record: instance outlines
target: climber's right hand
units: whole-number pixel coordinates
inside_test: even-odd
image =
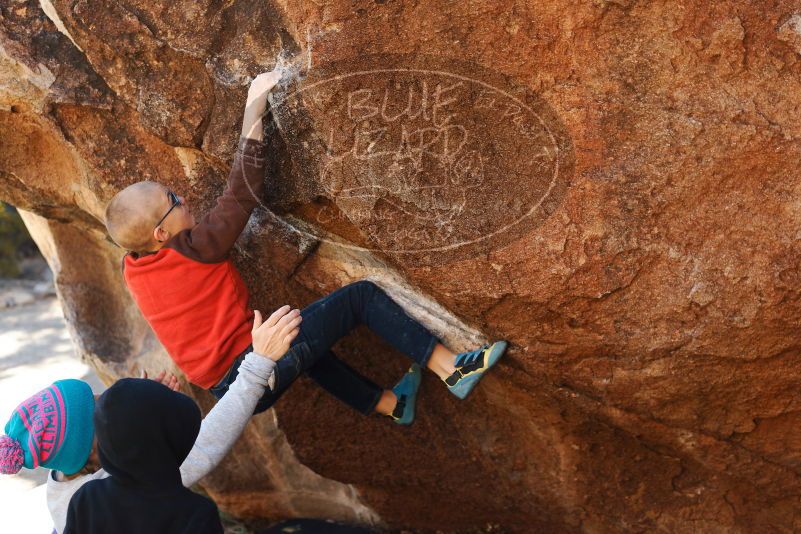
[[[277,85],[281,78],[283,73],[280,69],[276,68],[277,69],[257,75],[251,82],[248,91],[248,101],[252,101],[263,98],[266,99],[266,95]]]
[[[275,361],[279,360],[289,349],[291,343],[299,333],[299,328],[302,318],[298,309],[292,309],[288,304],[273,312],[266,321],[262,321],[262,314],[259,310],[254,310],[254,320],[252,332],[253,351]]]

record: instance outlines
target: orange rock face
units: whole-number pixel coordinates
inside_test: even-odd
[[[474,531],[492,525],[513,532],[787,532],[801,530],[801,352],[797,339],[801,333],[801,178],[798,172],[801,129],[801,3],[793,1],[635,2],[630,0],[425,2],[276,0],[265,2],[52,0],[6,2],[0,9],[0,197],[34,214],[26,219],[50,260],[78,349],[109,379],[169,362],[121,286],[118,251],[103,236],[101,219],[105,202],[127,184],[151,178],[184,193],[198,212],[209,207],[222,189],[236,143],[248,80],[279,62],[287,74],[271,98],[269,191],[237,247],[234,256],[253,292],[253,307],[304,306],[353,279],[373,278],[456,351],[499,337],[512,342],[508,355],[467,401],[457,401],[431,374],[423,382],[417,421],[408,429],[355,414],[302,378],[273,411],[256,418],[239,445],[204,485],[224,510],[258,520],[312,514],[419,530]],[[408,361],[362,327],[335,347],[338,354],[376,381],[391,386]],[[212,404],[207,393],[192,391],[206,409]]]

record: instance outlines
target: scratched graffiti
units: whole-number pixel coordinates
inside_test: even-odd
[[[478,66],[437,58],[381,55],[358,58],[311,70],[306,78],[272,100],[273,114],[293,163],[293,175],[281,178],[297,182],[285,186],[282,193],[306,204],[304,232],[315,227],[346,236],[348,241],[336,240],[338,245],[379,251],[403,261],[428,264],[458,260],[491,250],[537,228],[560,204],[573,171],[572,144],[558,118],[546,102],[524,86]]]

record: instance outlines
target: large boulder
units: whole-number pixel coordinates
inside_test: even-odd
[[[118,269],[122,254],[102,232],[103,205],[122,187],[143,179],[158,180],[185,194],[197,213],[208,208],[223,188],[236,144],[248,80],[279,63],[286,75],[271,98],[269,190],[233,253],[260,310],[304,305],[353,280],[372,278],[456,351],[499,337],[512,342],[508,355],[465,402],[452,397],[432,374],[424,379],[417,421],[410,429],[356,414],[301,378],[274,410],[254,418],[240,444],[203,486],[225,510],[242,517],[268,520],[305,515],[419,530],[543,532],[787,532],[801,529],[801,349],[795,338],[801,336],[801,177],[796,169],[801,145],[801,6],[798,2],[725,0],[713,4],[622,0],[513,2],[277,1],[7,0],[0,8],[0,198],[18,206],[50,262],[76,346],[106,380],[172,365],[127,294]],[[334,348],[343,358],[381,384],[391,385],[409,361],[363,327]],[[186,386],[206,410],[213,404],[208,393]]]

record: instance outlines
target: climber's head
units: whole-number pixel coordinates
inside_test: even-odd
[[[124,249],[136,252],[150,252],[160,249],[167,240],[183,230],[191,228],[195,225],[194,219],[183,197],[179,197],[163,185],[149,181],[134,183],[116,194],[107,207],[105,215],[107,231],[113,240]]]

